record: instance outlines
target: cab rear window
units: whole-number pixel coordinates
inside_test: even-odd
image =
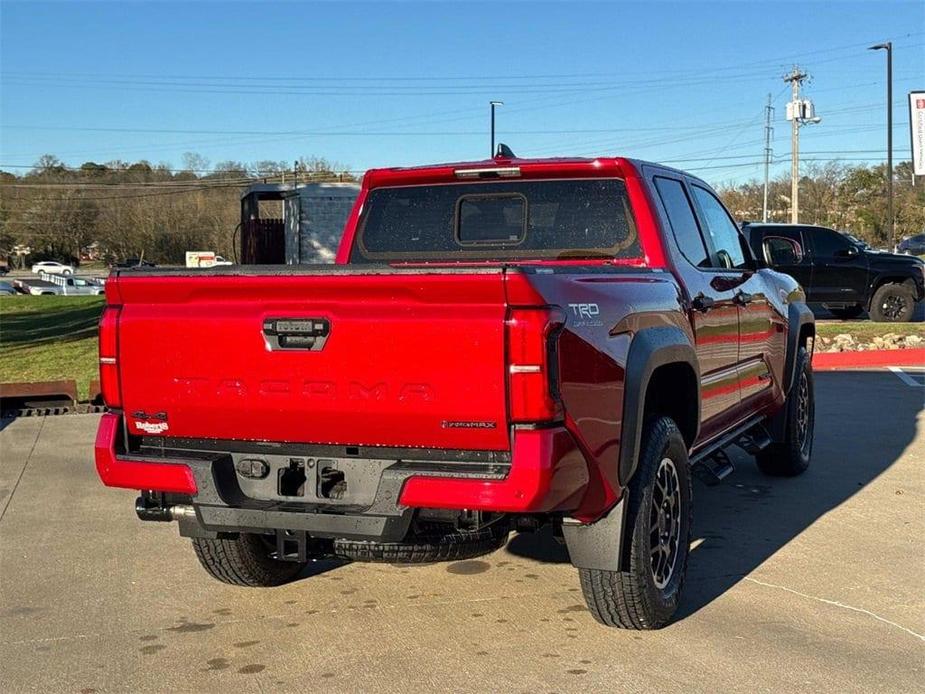
[[[379,188],[371,190],[365,202],[351,258],[352,263],[398,261],[403,262],[449,260],[511,260],[541,258],[559,259],[636,258],[642,255],[624,184],[620,179],[576,179],[540,181],[502,181]]]

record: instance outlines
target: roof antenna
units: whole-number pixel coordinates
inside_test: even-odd
[[[512,159],[516,158],[514,153],[507,145],[503,143],[499,143],[494,157],[496,159]]]

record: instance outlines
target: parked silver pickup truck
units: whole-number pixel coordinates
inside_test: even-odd
[[[26,293],[33,295],[104,295],[104,281],[95,278],[91,278],[55,275],[42,272],[39,280],[23,279],[16,282]]]

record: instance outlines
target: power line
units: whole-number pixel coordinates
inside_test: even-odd
[[[387,82],[445,82],[469,80],[484,80],[489,81],[510,80],[565,79],[617,76],[624,73],[607,71],[597,72],[505,75],[428,75],[424,76],[354,75],[241,75],[237,76],[219,75],[194,75],[135,73],[52,72],[27,71],[2,74],[17,74],[38,77],[93,77],[106,76],[129,79],[160,79],[183,80],[201,79],[210,80],[272,81],[313,82],[372,82],[376,83]],[[739,70],[744,67],[773,66],[780,65],[780,61],[791,61],[796,58],[848,51],[866,47],[875,41],[883,40],[883,36],[871,38],[867,41],[820,48],[746,63],[738,62],[730,65],[713,67],[713,71]],[[712,68],[691,68],[684,70],[672,70],[654,71],[650,74],[670,76],[674,75],[695,74],[703,75]],[[923,36],[925,32],[909,32],[889,38],[895,42],[905,39]],[[916,43],[902,47],[914,47],[922,44]],[[827,60],[841,60],[844,58],[836,57]],[[827,59],[821,59],[813,62],[822,62]]]

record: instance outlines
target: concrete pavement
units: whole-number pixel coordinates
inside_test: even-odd
[[[921,691],[925,682],[925,503],[925,440],[921,428],[923,391],[888,372],[817,373],[818,409],[816,448],[812,469],[799,479],[779,480],[761,477],[748,457],[737,456],[738,471],[717,488],[695,483],[695,541],[681,613],[675,623],[658,632],[622,632],[597,626],[585,609],[576,577],[563,549],[547,535],[514,537],[506,549],[476,560],[426,566],[403,566],[321,563],[295,583],[276,589],[234,589],[207,578],[173,524],[141,524],[133,515],[134,492],[105,489],[97,481],[91,455],[95,415],[21,419],[6,423],[0,434],[0,685],[4,692],[207,691],[711,691]]]

